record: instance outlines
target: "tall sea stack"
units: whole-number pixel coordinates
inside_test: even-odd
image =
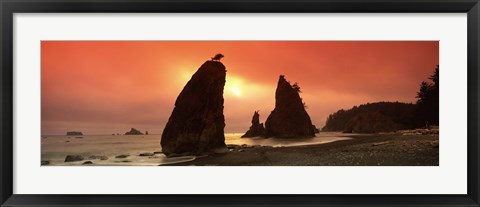
[[[314,137],[315,135],[311,120],[308,114],[305,110],[303,102],[299,95],[299,87],[294,87],[285,79],[283,75],[280,75],[275,96],[275,108],[268,117],[265,123],[265,137],[289,138],[310,137]]]
[[[263,123],[260,123],[259,118],[260,115],[259,115],[258,111],[255,111],[251,122],[252,124],[248,131],[242,136],[242,138],[255,137],[260,136],[264,136],[265,132],[264,126]]]
[[[162,150],[165,155],[170,156],[175,154],[190,155],[222,151],[226,149],[224,133],[225,121],[223,111],[223,105],[224,103],[223,94],[226,77],[226,70],[224,65],[218,61],[206,61],[197,71],[188,82],[176,100],[175,106],[163,132],[161,139]]]

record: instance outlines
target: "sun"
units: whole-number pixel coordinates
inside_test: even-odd
[[[230,89],[231,92],[235,95],[239,97],[241,96],[241,89],[238,87],[232,86]]]
[[[243,82],[244,81],[240,79],[241,78],[229,76],[231,77],[227,77],[227,80],[225,86],[226,92],[227,94],[238,98],[242,96]]]

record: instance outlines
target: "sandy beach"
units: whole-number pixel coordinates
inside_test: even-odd
[[[322,144],[301,146],[285,147],[237,146],[233,145],[229,145],[230,153],[198,157],[193,161],[178,163],[173,165],[219,166],[439,166],[439,138],[438,134],[430,135],[411,135],[389,134],[379,134],[377,135],[354,135],[353,139],[345,140]]]

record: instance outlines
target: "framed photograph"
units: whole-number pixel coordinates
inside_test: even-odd
[[[479,5],[477,0],[457,1],[444,0],[424,1],[286,1],[277,0],[255,1],[120,1],[39,1],[1,1],[1,115],[1,206],[275,206],[368,206],[372,205],[429,206],[479,206],[478,102],[479,74]]]

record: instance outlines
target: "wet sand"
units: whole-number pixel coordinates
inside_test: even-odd
[[[45,136],[41,138],[41,165],[44,166],[155,166],[175,163],[188,161],[196,159],[202,156],[188,156],[167,158],[161,151],[160,140],[161,135],[83,135],[81,136]],[[317,134],[317,137],[311,138],[287,139],[267,139],[258,137],[245,139],[241,138],[242,133],[225,133],[226,143],[232,145],[258,145],[274,147],[288,147],[302,145],[321,144],[349,139],[352,134],[346,134],[334,132],[323,132]],[[64,161],[70,155],[79,159],[71,159],[67,162]]]
[[[218,154],[201,157],[198,157],[192,161],[173,164],[174,165],[218,166],[439,166],[439,134],[427,135],[375,134],[377,135],[353,135],[351,139],[322,144],[301,146],[285,147],[273,147],[229,145],[230,152],[223,154]]]

